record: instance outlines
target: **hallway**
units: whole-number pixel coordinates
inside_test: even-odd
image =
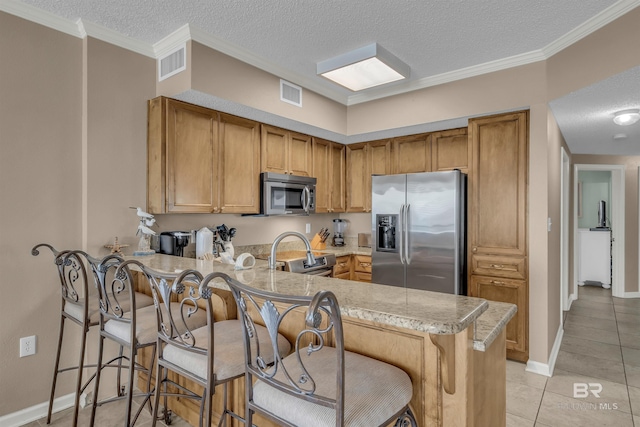
[[[524,363],[507,361],[507,427],[514,427],[591,427],[610,426],[625,427],[629,426],[640,427],[640,299],[611,298],[611,291],[593,286],[584,286],[579,289],[579,301],[574,301],[569,312],[565,312],[564,335],[552,378],[524,372]],[[577,395],[581,396],[588,389],[599,394],[599,398],[590,392],[587,398],[574,398],[574,383],[584,383],[592,385],[577,386]]]

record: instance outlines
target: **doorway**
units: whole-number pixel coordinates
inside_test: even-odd
[[[624,180],[625,170],[624,165],[575,164],[574,169],[574,215],[573,236],[574,250],[573,287],[574,293],[568,297],[573,300],[578,299],[579,288],[578,284],[578,265],[577,258],[579,219],[578,215],[583,209],[581,197],[582,191],[578,174],[582,171],[602,171],[611,173],[611,192],[610,217],[612,244],[611,252],[612,260],[612,297],[623,297],[625,286],[624,282],[625,260],[624,248],[625,222]]]
[[[560,312],[561,327],[564,323],[563,311],[569,311],[572,300],[569,297],[569,272],[570,268],[569,257],[569,235],[570,191],[570,159],[564,147],[561,147],[561,205],[561,264],[560,268],[561,276],[561,297]]]

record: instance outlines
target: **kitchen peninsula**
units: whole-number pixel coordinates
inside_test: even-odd
[[[220,263],[158,254],[150,256],[133,258],[154,269],[166,272],[177,272],[187,269],[196,269],[205,275],[214,271],[222,272],[247,285],[273,292],[297,295],[312,295],[321,290],[330,290],[337,296],[342,313],[346,349],[379,359],[402,368],[411,376],[414,391],[411,405],[420,426],[504,426],[506,422],[506,361],[505,326],[515,313],[515,305],[489,302],[483,299],[306,275],[268,269],[266,262],[260,261],[250,270],[235,270],[233,265],[224,265]],[[172,403],[171,410],[192,424],[197,425],[198,408],[187,400]],[[220,300],[215,302],[229,318],[235,317],[235,304],[225,284],[221,283],[215,293]],[[244,385],[242,379],[235,381],[230,392],[231,406],[242,413],[244,406]],[[218,393],[214,407],[216,413],[221,405],[222,393]],[[257,418],[256,424],[262,426],[272,425],[267,421]]]

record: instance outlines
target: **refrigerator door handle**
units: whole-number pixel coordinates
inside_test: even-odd
[[[400,208],[400,212],[399,216],[400,220],[400,233],[396,233],[399,237],[399,251],[400,261],[404,266],[405,262],[403,251],[404,241],[406,237],[405,232],[404,218],[405,206],[403,203]]]
[[[405,205],[403,223],[404,228],[405,232],[404,239],[404,255],[407,265],[410,265],[411,261],[410,250],[410,246],[409,237],[411,228],[409,223],[410,215],[410,204]]]

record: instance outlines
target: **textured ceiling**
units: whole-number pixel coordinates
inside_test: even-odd
[[[103,26],[135,40],[154,45],[186,25],[252,54],[298,78],[287,78],[295,83],[311,83],[313,90],[334,98],[350,99],[354,94],[315,75],[316,63],[375,41],[412,67],[410,80],[364,91],[381,97],[393,90],[407,90],[423,80],[498,61],[538,54],[607,11],[622,4],[637,6],[636,0],[344,0],[89,0],[23,0],[17,3],[31,5],[74,22],[78,20]],[[605,96],[599,91],[609,91],[623,83],[616,81],[586,89],[554,103],[554,113],[573,153],[602,147],[595,142],[583,145],[585,134],[577,132],[584,127],[575,124],[581,120],[574,112],[580,110],[583,122],[597,112],[611,109],[612,105],[604,105]],[[636,153],[640,155],[640,144],[636,138]],[[640,87],[636,72],[635,79],[636,90]],[[640,108],[640,99],[635,98],[636,107]]]

